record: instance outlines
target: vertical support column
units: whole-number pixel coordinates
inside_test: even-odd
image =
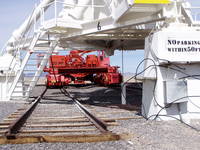
[[[95,11],[94,4],[94,0],[92,0],[92,19],[90,20],[94,20],[95,18]]]
[[[47,6],[42,6],[40,9],[40,19],[41,17],[40,22],[41,26],[45,25],[44,24],[45,18],[45,7]],[[37,17],[37,16],[36,15],[36,17]]]
[[[55,24],[57,24],[57,0],[55,0],[55,13],[54,11],[55,15]]]
[[[126,105],[127,104],[126,97],[126,85],[127,87],[126,83],[122,83],[121,86],[121,103],[122,105]]]
[[[40,24],[42,27],[43,24],[42,19],[43,21],[42,16],[42,8],[40,8],[40,17],[41,15],[40,20]]]
[[[36,24],[37,20],[36,16],[34,16],[34,34],[36,31]],[[35,11],[37,8],[37,4],[35,4]]]
[[[126,105],[127,104],[126,97],[126,82],[124,82],[124,53],[123,44],[123,40],[121,40],[122,47],[121,51],[122,51],[121,55],[122,53],[121,57],[122,56],[121,58],[122,60],[121,64],[122,62],[121,67],[122,65],[121,69],[122,67],[122,75],[123,77],[121,87],[121,103],[122,105]]]

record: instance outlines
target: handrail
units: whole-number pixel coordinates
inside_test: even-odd
[[[103,8],[108,4],[102,5],[91,5],[93,4],[89,5],[76,5],[68,4],[64,2],[56,0],[56,2],[56,3],[63,4],[66,6],[73,8],[76,7],[89,7],[93,6],[97,8]],[[49,7],[50,6],[55,3],[55,2],[52,2],[47,5],[43,6],[43,8]],[[112,1],[113,0],[111,0],[111,1]]]
[[[12,62],[11,60],[9,67],[10,65],[9,70],[11,68],[11,70],[6,74],[7,76],[7,81],[9,81],[11,77],[11,75],[13,72],[16,66],[16,62],[12,68],[11,67],[12,66],[17,55],[19,51],[23,48],[27,41],[31,32],[32,28],[30,28],[29,32],[27,34],[26,38],[22,40],[24,40],[23,44],[22,42],[22,47],[21,47],[16,48],[16,50],[14,54],[14,56],[12,60]],[[28,23],[30,23],[31,19],[33,16],[34,10],[35,12],[36,7],[35,7],[32,12],[29,18]],[[9,91],[13,84],[13,82],[7,90]],[[22,38],[21,41],[19,41],[18,45],[20,46],[21,44]],[[25,36],[26,33],[23,33],[22,37]]]
[[[11,66],[14,60],[17,55],[17,54],[20,50],[21,49],[22,49],[26,43],[26,42],[29,37],[29,35],[31,31],[30,29],[29,31],[25,39],[24,38],[24,43],[23,43],[21,48],[20,47],[15,49],[17,49],[17,51],[15,51],[14,56],[10,64],[10,66]],[[22,45],[20,43],[22,40],[21,38],[21,41],[20,40],[18,45]],[[14,70],[10,71],[12,72]],[[11,68],[13,69],[15,68]],[[30,20],[29,19],[29,21],[30,21]],[[24,36],[24,35],[23,34],[23,36]]]
[[[9,40],[7,40],[7,41],[3,46],[0,53],[0,56],[3,56],[5,53],[6,47],[8,43]]]
[[[29,37],[29,35],[31,32],[34,26],[33,36],[34,38],[34,36],[36,29],[36,25],[39,21],[39,19],[33,18],[34,13],[38,7],[34,7],[34,8],[30,16],[29,17],[27,24],[29,24],[31,22],[32,18],[34,19],[33,24],[31,24],[27,34],[25,31],[23,32],[21,37],[26,37],[22,39],[20,37],[20,41],[16,41],[17,45],[16,43],[17,47],[14,49],[16,50],[14,54],[14,56],[9,66],[11,67],[13,64],[14,60],[19,52],[21,51],[19,50],[22,50],[25,45],[26,44]],[[13,72],[13,71],[16,67],[15,68],[16,64],[14,64],[14,65],[10,71],[8,71],[10,72],[6,74],[6,79],[8,83],[9,79],[10,81],[11,75]],[[8,94],[9,92],[12,87],[14,82],[8,87],[7,86]],[[43,16],[43,14],[40,14],[39,16],[40,20]],[[24,40],[23,44],[22,41],[22,40]],[[42,10],[45,11],[45,9]],[[35,38],[31,39],[33,40]],[[19,71],[18,69],[17,72]]]
[[[94,16],[95,8],[100,8],[104,9],[108,8],[110,12],[110,5],[112,4],[113,0],[108,0],[110,1],[106,2],[102,5],[103,4],[95,5],[94,4],[94,0],[92,0],[91,4],[86,5],[80,4],[69,4],[65,2],[57,0],[54,0],[54,1],[46,5],[41,7],[42,11],[41,9],[41,14],[42,16],[40,22],[41,26],[43,26],[45,21],[46,21],[45,16],[48,16],[49,17],[47,13],[44,12],[44,10],[48,7],[53,6],[54,8],[54,16],[52,16],[52,19],[56,20],[54,21],[57,22],[57,18],[59,18],[59,15],[57,14],[58,12],[58,8],[60,9],[61,7],[57,7],[61,5],[58,4],[62,4],[64,6],[68,6],[66,7],[73,8],[81,7],[92,8],[93,10],[93,16]],[[88,19],[84,21],[90,21],[94,20],[94,17],[92,17],[92,19]],[[61,8],[63,9],[63,7]],[[45,13],[42,13],[43,12]]]
[[[5,43],[5,44],[1,50],[1,51],[0,55],[3,56],[5,54],[6,48],[8,44],[9,40]],[[28,23],[30,23],[30,21],[36,8],[34,8],[31,13]],[[22,35],[22,38],[25,34],[24,32]]]

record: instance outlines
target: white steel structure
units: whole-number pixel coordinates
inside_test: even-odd
[[[107,55],[113,55],[116,49],[130,50],[145,49],[143,92],[143,114],[152,119],[157,118],[156,114],[159,113],[162,119],[170,119],[167,115],[172,115],[174,118],[183,115],[183,119],[200,118],[200,109],[196,109],[200,104],[198,93],[200,93],[200,82],[198,76],[200,68],[200,34],[198,21],[193,19],[190,4],[184,0],[62,0],[44,0],[37,6],[36,6],[32,13],[22,25],[19,29],[14,32],[13,35],[6,44],[1,54],[0,61],[6,62],[0,65],[0,92],[1,100],[19,99],[23,98],[27,99],[38,80],[49,57],[54,50],[71,49],[79,49],[84,50],[95,49],[104,50]],[[43,54],[38,67],[36,61],[38,52]],[[32,79],[27,82],[24,77],[28,74],[32,74]]]

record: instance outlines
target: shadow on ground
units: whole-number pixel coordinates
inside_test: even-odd
[[[74,87],[67,87],[67,88],[73,96],[81,101],[81,103],[89,105],[91,105],[103,107],[113,107],[130,110],[135,110],[140,111],[140,109],[142,102],[142,84],[140,83],[129,83],[127,86],[126,94],[126,99],[127,105],[121,105],[121,96],[122,98],[121,86],[103,87],[99,86],[91,85],[80,87],[72,86]]]
[[[116,86],[109,86],[109,87],[93,85],[94,84],[82,85],[70,85],[66,87],[65,87],[68,92],[82,103],[88,105],[103,107],[112,107],[121,109],[132,110],[138,111],[140,114],[140,110],[142,102],[142,84],[140,83],[128,83],[126,87],[127,87],[126,92],[126,99],[127,105],[121,105],[121,99],[122,95],[121,91],[121,87],[120,85]],[[66,104],[70,104],[72,103],[71,99],[63,94],[60,89],[52,88],[53,89],[48,89],[48,90],[44,96],[43,99],[42,103],[49,103],[54,104],[52,103]],[[39,88],[43,88],[42,87],[37,87],[35,93],[39,94]]]

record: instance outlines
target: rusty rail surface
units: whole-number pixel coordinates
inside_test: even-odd
[[[36,99],[33,103],[33,105],[32,103],[21,116],[11,124],[9,126],[6,132],[5,133],[6,138],[9,139],[15,139],[17,134],[18,134],[21,128],[32,113],[36,107],[37,105],[40,101],[44,94],[46,93],[47,89],[47,87],[42,94],[36,98]]]
[[[76,105],[81,111],[90,121],[91,122],[95,125],[95,127],[101,131],[103,133],[109,132],[107,128],[107,126],[105,122],[94,115],[85,107],[76,99],[73,97],[71,95],[65,88],[63,88],[64,94],[72,99]]]

